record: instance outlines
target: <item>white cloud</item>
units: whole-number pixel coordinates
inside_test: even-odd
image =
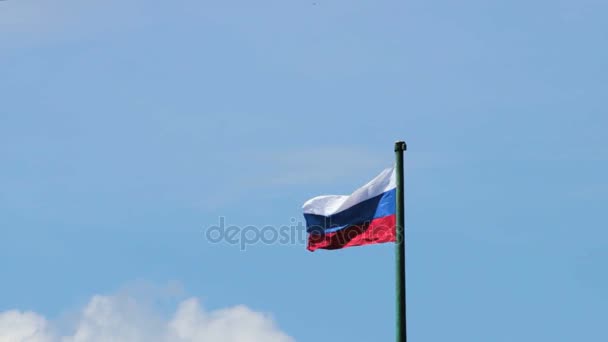
[[[278,329],[270,316],[254,311],[244,306],[238,306],[212,311],[205,311],[196,298],[191,298],[180,302],[175,312],[167,319],[157,310],[150,309],[143,303],[130,296],[107,296],[95,295],[77,316],[69,331],[59,334],[59,325],[36,313],[30,312],[22,312],[14,310],[0,313],[0,342],[173,342],[294,342],[293,339]]]
[[[0,342],[52,342],[51,336],[48,330],[48,323],[44,317],[31,312],[20,312],[14,310],[0,313]]]
[[[246,342],[269,341],[283,342],[294,341],[290,337],[278,331],[273,322],[268,316],[255,312],[244,306],[238,306],[209,313],[202,311],[198,303],[194,298],[182,302],[174,318],[169,324],[169,340],[174,341],[233,341]]]

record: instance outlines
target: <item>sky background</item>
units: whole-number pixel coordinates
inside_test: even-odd
[[[0,3],[0,341],[23,341],[23,331],[38,331],[38,341],[71,335],[74,341],[104,341],[103,326],[115,331],[114,323],[134,327],[134,335],[116,335],[114,340],[135,341],[160,322],[172,328],[184,312],[209,318],[186,321],[205,332],[182,335],[193,341],[392,341],[394,334],[394,248],[391,244],[309,253],[302,242],[252,245],[243,252],[238,245],[208,242],[204,231],[224,217],[228,225],[283,226],[302,221],[301,203],[317,194],[347,194],[393,163],[393,141],[407,140],[406,191],[408,330],[411,341],[605,341],[608,303],[608,180],[608,3],[602,0],[476,1],[311,0],[307,1],[144,1],[8,0]],[[234,338],[229,331],[235,329],[249,335]]]

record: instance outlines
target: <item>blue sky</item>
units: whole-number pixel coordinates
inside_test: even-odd
[[[358,341],[392,340],[394,332],[394,269],[392,244],[310,253],[303,244],[257,244],[242,251],[235,245],[208,243],[203,232],[223,216],[230,225],[288,225],[301,218],[300,205],[310,197],[330,193],[349,193],[392,163],[394,140],[407,140],[406,175],[409,336],[414,341],[600,341],[606,337],[608,238],[605,210],[608,204],[608,106],[605,99],[608,92],[608,4],[599,0],[523,1],[200,1],[156,2],[143,1],[9,0],[0,3],[0,312],[22,315],[30,311],[59,331],[63,321],[104,298],[123,314],[123,298],[152,298],[152,308],[140,310],[168,317],[191,298],[197,298],[205,311],[248,309],[246,316],[274,324],[269,334],[284,341]]]

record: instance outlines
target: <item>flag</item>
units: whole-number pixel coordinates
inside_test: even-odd
[[[313,251],[317,249],[338,249],[348,247],[396,241],[396,183],[395,168],[391,167],[381,172],[378,176],[362,187],[356,190],[350,195],[327,195],[315,197],[304,203],[303,209],[308,235],[308,250]]]

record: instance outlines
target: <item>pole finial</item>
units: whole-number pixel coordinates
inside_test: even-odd
[[[396,141],[395,144],[395,152],[402,151],[406,151],[407,147],[406,143],[403,141]]]

